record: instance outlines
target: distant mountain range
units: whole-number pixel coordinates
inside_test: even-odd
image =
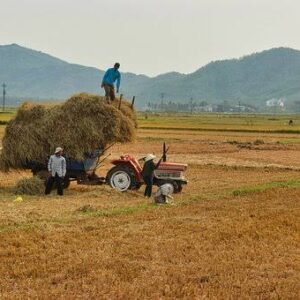
[[[190,74],[182,74],[174,72],[160,75],[153,78],[143,75],[138,75],[130,73],[123,73],[121,89],[126,98],[131,98],[135,94],[139,107],[145,106],[148,102],[160,102],[162,98],[165,101],[188,102],[192,97],[194,101],[205,101],[209,103],[220,103],[226,100],[233,103],[240,102],[255,105],[260,105],[267,100],[274,98],[284,98],[288,101],[300,100],[300,51],[287,48],[276,48],[262,52],[236,59],[212,62]],[[65,99],[71,95],[80,92],[103,93],[100,89],[100,84],[104,71],[94,68],[69,63],[44,53],[22,47],[16,44],[0,46],[0,83],[5,82],[8,86],[7,91],[9,96],[23,99],[27,98],[40,100]]]

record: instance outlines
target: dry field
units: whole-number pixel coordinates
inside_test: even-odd
[[[203,119],[192,122],[188,116],[176,122],[174,116],[168,121],[155,117],[145,120],[141,118],[137,141],[129,145],[116,145],[111,150],[113,159],[123,153],[133,154],[138,157],[150,152],[160,155],[162,142],[166,141],[171,147],[168,160],[189,163],[187,175],[189,182],[181,194],[176,195],[174,204],[166,206],[157,206],[142,197],[143,190],[120,194],[105,186],[93,187],[73,185],[61,199],[54,194],[49,197],[25,196],[22,203],[14,202],[15,196],[11,190],[17,180],[31,174],[24,172],[0,173],[0,298],[9,299],[37,298],[44,299],[181,299],[300,299],[300,137],[297,125],[292,128],[295,132],[284,132],[286,125],[275,120],[248,123],[243,132],[234,118],[226,117],[231,131],[222,131],[220,120]],[[108,161],[98,173],[103,174],[110,167]],[[240,117],[239,124],[248,122]]]

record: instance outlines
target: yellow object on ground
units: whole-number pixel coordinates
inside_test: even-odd
[[[23,198],[20,196],[19,196],[13,201],[16,202],[23,202]]]

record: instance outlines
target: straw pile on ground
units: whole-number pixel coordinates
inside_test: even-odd
[[[31,177],[33,178],[26,178],[19,181],[17,183],[14,189],[14,193],[17,195],[40,195],[44,194],[45,187],[44,182],[43,180],[36,176]]]
[[[0,165],[2,169],[17,168],[23,168],[29,160],[44,163],[47,156],[52,153],[57,146],[63,147],[68,157],[79,160],[83,159],[85,153],[89,153],[99,148],[104,148],[108,145],[115,142],[123,143],[133,141],[137,125],[135,113],[127,102],[123,101],[120,109],[118,109],[118,103],[108,104],[104,97],[97,96],[86,94],[80,94],[72,97],[63,104],[49,106],[26,103],[20,108],[15,118],[7,125],[4,137],[2,142],[3,148],[0,159],[1,161]]]

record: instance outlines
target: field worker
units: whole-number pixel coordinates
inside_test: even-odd
[[[169,200],[173,200],[173,197],[170,195],[174,192],[174,188],[173,185],[169,183],[164,183],[166,184],[161,185],[156,193],[154,197],[156,205],[157,204],[167,204],[171,201]]]
[[[120,68],[120,64],[119,63],[115,63],[113,68],[109,68],[104,75],[101,86],[105,91],[106,100],[109,101],[109,100],[114,101],[115,99],[115,92],[114,85],[115,81],[117,81],[116,88],[117,88],[116,92],[119,93],[120,84],[121,80],[121,75],[119,71],[117,70]]]
[[[54,183],[55,181],[57,188],[57,194],[62,196],[63,194],[63,183],[64,177],[66,173],[66,161],[64,157],[62,156],[63,150],[61,147],[57,147],[55,151],[55,154],[50,156],[48,163],[49,178],[48,178],[45,191],[45,195],[50,194]]]
[[[143,179],[146,185],[144,196],[150,198],[152,194],[153,179],[155,168],[156,170],[159,166],[161,162],[161,158],[157,164],[155,164],[153,160],[157,157],[156,156],[152,154],[148,154],[144,159],[145,161],[142,172]]]

